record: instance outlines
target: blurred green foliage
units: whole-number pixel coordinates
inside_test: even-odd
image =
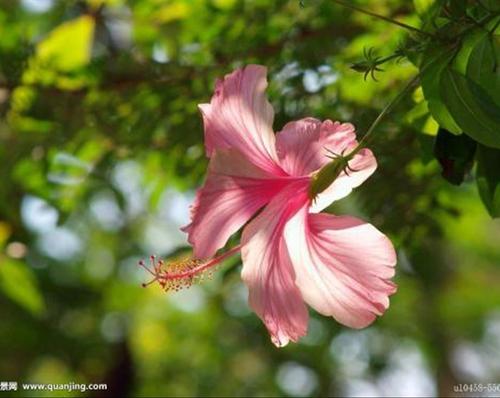
[[[498,5],[496,1],[391,0],[354,2],[358,6],[422,29],[445,40],[427,38],[326,0],[287,1],[251,0],[13,0],[0,2],[0,247],[0,349],[0,381],[55,383],[108,383],[108,396],[208,396],[451,395],[453,384],[470,382],[497,383],[500,379],[500,223],[489,216],[499,216],[500,180],[498,111]],[[376,130],[372,147],[380,165],[374,176],[348,198],[330,206],[330,212],[363,216],[390,236],[398,250],[397,292],[386,315],[365,331],[352,331],[313,313],[308,337],[279,351],[271,345],[263,324],[248,310],[237,257],[222,267],[213,280],[174,295],[139,287],[145,276],[135,264],[153,252],[167,258],[190,255],[179,226],[187,221],[187,210],[206,170],[201,119],[196,104],[209,101],[215,79],[246,63],[261,63],[269,67],[269,96],[276,112],[275,131],[279,131],[285,122],[307,116],[354,122],[361,135],[382,109],[420,69],[422,87],[417,87]],[[371,57],[388,58],[374,80],[349,66],[367,64],[362,55],[372,48]],[[465,132],[470,141],[444,136],[443,127],[449,135]],[[466,143],[479,141],[475,153]]]

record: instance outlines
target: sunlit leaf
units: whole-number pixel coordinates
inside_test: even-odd
[[[190,8],[189,4],[182,2],[173,2],[162,7],[157,11],[156,16],[159,22],[166,23],[181,19],[188,15]]]
[[[12,260],[2,256],[0,258],[0,291],[12,300],[30,312],[35,315],[40,315],[45,309],[45,304],[42,296],[39,291],[33,271],[29,268],[27,264],[22,262]]]
[[[69,71],[86,65],[90,60],[95,22],[91,16],[85,15],[64,23],[52,31],[43,41],[38,44],[36,55],[38,61],[52,66],[58,70],[65,71]]]
[[[421,83],[425,97],[427,101],[429,110],[434,118],[439,124],[442,127],[454,134],[462,134],[462,128],[456,122],[443,102],[439,87],[442,73],[449,64],[453,57],[453,53],[439,48],[435,49],[431,48],[425,54],[422,68],[424,71],[421,79]]]

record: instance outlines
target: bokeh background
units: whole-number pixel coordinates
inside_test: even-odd
[[[0,2],[0,322],[0,381],[51,383],[108,383],[108,396],[406,396],[453,395],[453,386],[459,383],[500,383],[500,222],[489,217],[469,176],[458,188],[444,180],[432,152],[436,126],[432,119],[420,117],[418,91],[404,100],[376,132],[372,147],[380,163],[377,173],[349,197],[330,206],[330,212],[362,216],[390,236],[399,251],[396,281],[400,288],[386,314],[365,330],[353,331],[311,311],[310,334],[300,342],[277,350],[271,343],[262,322],[247,308],[247,292],[239,277],[240,258],[226,262],[212,280],[175,294],[162,292],[160,287],[140,288],[147,277],[136,263],[154,253],[167,259],[190,254],[181,226],[187,223],[194,190],[201,185],[207,163],[203,148],[203,130],[196,104],[209,101],[215,79],[246,63],[265,64],[269,70],[269,96],[276,112],[276,132],[288,121],[307,116],[353,122],[362,133],[417,69],[409,63],[393,60],[372,80],[349,68],[371,46],[379,56],[390,55],[408,35],[403,29],[321,0],[290,1],[252,0],[4,0]],[[426,1],[389,0],[359,1],[355,4],[416,26],[420,24],[415,8]]]

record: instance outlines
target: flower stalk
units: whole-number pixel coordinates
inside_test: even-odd
[[[362,148],[366,146],[376,128],[388,113],[390,113],[395,107],[408,93],[419,82],[421,73],[419,73],[410,80],[400,93],[389,102],[380,113],[374,121],[370,126],[366,133],[362,138],[356,148],[352,152],[348,153],[351,158],[359,152]]]

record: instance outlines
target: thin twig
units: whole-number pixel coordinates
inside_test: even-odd
[[[372,135],[375,129],[386,115],[393,110],[395,106],[399,103],[414,86],[420,79],[421,73],[419,73],[411,79],[403,89],[393,100],[389,102],[381,112],[370,126],[366,133],[362,138],[354,150],[346,156],[351,159],[365,146]]]
[[[428,32],[422,30],[415,27],[398,21],[390,18],[359,7],[353,5],[345,2],[341,0],[331,0],[334,2],[345,7],[355,11],[360,12],[365,14],[385,21],[411,31],[430,37],[434,37],[434,35]]]

